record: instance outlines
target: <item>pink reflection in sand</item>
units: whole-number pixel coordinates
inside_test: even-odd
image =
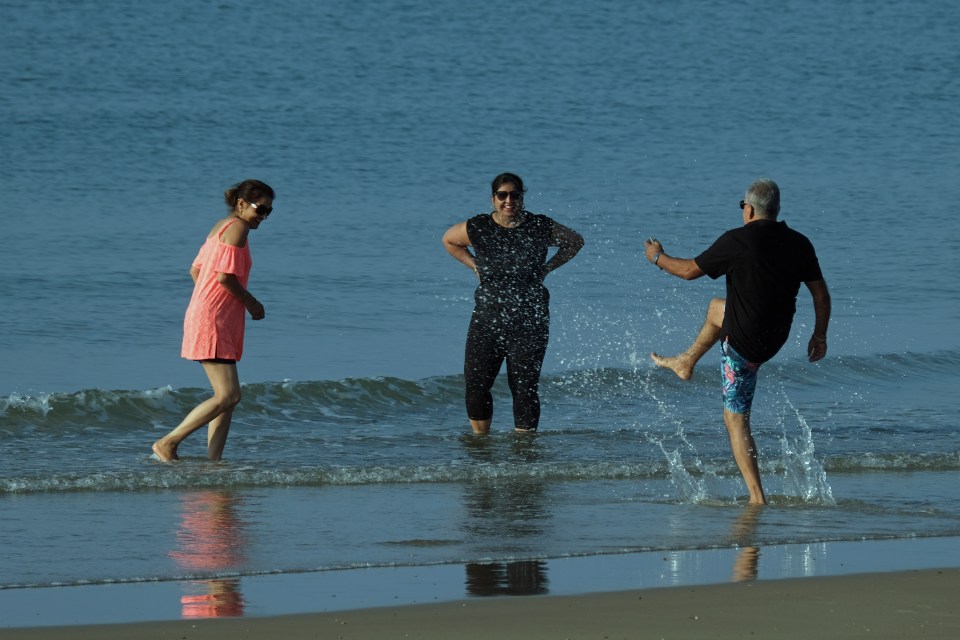
[[[245,535],[244,522],[236,515],[240,498],[227,492],[219,491],[200,491],[183,495],[181,499],[181,524],[176,534],[177,546],[169,554],[186,573],[222,574],[237,570],[244,561]],[[183,583],[187,592],[181,598],[182,618],[238,617],[244,614],[244,603],[238,578],[212,578]]]

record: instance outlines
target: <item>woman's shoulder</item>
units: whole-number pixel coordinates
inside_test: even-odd
[[[528,219],[532,224],[539,228],[553,229],[552,228],[555,222],[552,218],[544,214],[535,213],[527,211],[529,217]]]
[[[465,224],[468,229],[480,227],[485,227],[494,224],[492,214],[488,213],[483,213],[472,216],[465,221]]]
[[[215,224],[208,238],[218,238],[220,243],[237,247],[242,247],[246,246],[246,242],[249,231],[248,225],[238,218],[234,216],[228,216]]]

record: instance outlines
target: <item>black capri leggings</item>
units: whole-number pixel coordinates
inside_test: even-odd
[[[491,389],[505,359],[507,364],[508,382],[513,398],[514,424],[516,428],[534,430],[538,427],[540,415],[539,380],[549,338],[549,316],[544,312],[533,317],[507,319],[497,313],[483,312],[474,310],[466,341],[464,370],[466,391],[465,401],[468,417],[472,420],[489,420],[493,414],[493,401]]]

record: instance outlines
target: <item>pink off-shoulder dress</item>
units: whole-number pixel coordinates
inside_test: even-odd
[[[248,241],[244,247],[238,247],[224,243],[219,239],[224,231],[234,220],[223,226],[215,236],[207,238],[192,264],[200,270],[191,299],[185,315],[181,357],[192,360],[225,359],[240,360],[242,355],[245,325],[245,307],[241,301],[229,293],[217,280],[217,273],[233,273],[246,289],[252,264]]]

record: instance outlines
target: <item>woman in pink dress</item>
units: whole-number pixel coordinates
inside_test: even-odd
[[[219,461],[227,438],[234,408],[242,398],[236,364],[242,356],[246,310],[254,321],[265,317],[264,306],[246,289],[252,262],[247,238],[250,229],[257,229],[272,211],[273,189],[265,183],[255,180],[247,180],[227,189],[224,197],[231,213],[213,226],[190,269],[195,288],[185,316],[182,357],[201,362],[213,388],[213,396],[194,408],[175,429],[153,444],[153,452],[161,462],[178,460],[177,449],[182,440],[208,423],[208,459]]]

